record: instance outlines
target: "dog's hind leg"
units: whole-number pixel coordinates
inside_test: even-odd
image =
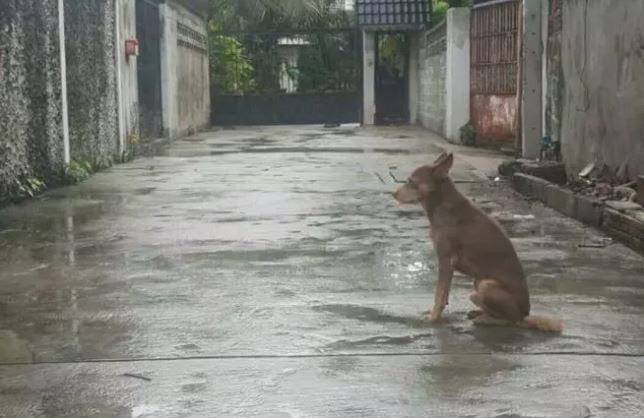
[[[472,302],[481,308],[483,313],[473,317],[473,323],[480,325],[484,325],[505,326],[519,323],[524,317],[514,296],[503,288],[499,283],[494,280],[483,280],[477,285],[477,290],[470,298]]]
[[[478,287],[475,281],[475,288],[474,292],[470,294],[470,298],[471,302],[479,308],[483,308],[483,304],[482,297],[478,291]],[[473,320],[478,317],[484,314],[484,311],[481,309],[477,309],[467,312],[467,319]]]

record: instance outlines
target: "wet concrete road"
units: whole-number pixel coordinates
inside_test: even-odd
[[[459,150],[454,176],[465,193],[507,226],[528,272],[535,312],[563,317],[567,331],[556,337],[519,330],[474,328],[465,318],[471,282],[457,279],[445,321],[432,327],[418,319],[431,303],[436,271],[434,252],[427,240],[427,222],[418,208],[399,208],[389,194],[395,187],[393,177],[404,178],[415,165],[433,160],[445,145],[425,131],[410,128],[378,130],[279,128],[224,130],[197,135],[174,144],[165,155],[116,167],[77,187],[57,190],[33,203],[0,211],[0,417],[485,417],[508,418],[565,417],[644,417],[644,259],[618,244],[601,248],[578,248],[579,243],[600,241],[600,235],[539,205],[522,200],[502,185],[491,185],[483,174],[498,162],[485,151]]]

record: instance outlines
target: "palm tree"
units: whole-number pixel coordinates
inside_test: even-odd
[[[253,88],[260,91],[279,89],[279,80],[282,62],[277,49],[278,42],[284,35],[297,33],[307,38],[314,48],[309,48],[319,55],[320,62],[318,66],[335,75],[343,69],[336,68],[344,62],[335,52],[344,50],[340,46],[346,43],[346,36],[325,34],[322,30],[349,27],[351,20],[345,10],[338,10],[338,0],[210,0],[210,27],[212,47],[221,49],[221,42],[231,45],[237,40],[235,61],[231,63],[228,56],[212,53],[211,71],[213,80],[228,79],[221,74],[221,68],[230,68],[237,73],[240,62],[251,75]],[[234,74],[233,80],[241,78]]]
[[[210,7],[211,22],[216,22],[219,29],[226,31],[271,30],[304,30],[332,28],[350,25],[347,14],[337,8],[338,1],[334,0],[211,0]]]

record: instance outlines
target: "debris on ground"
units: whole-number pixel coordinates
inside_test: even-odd
[[[606,206],[611,208],[620,212],[624,212],[633,210],[637,210],[643,208],[639,204],[634,202],[628,201],[611,200],[605,202]]]
[[[613,243],[613,239],[607,237],[605,238],[601,238],[589,241],[585,241],[579,244],[578,243],[578,248],[584,248],[593,249],[591,248],[600,249],[605,248],[609,245]]]
[[[628,170],[622,165],[616,173],[612,173],[608,166],[592,163],[587,165],[584,169],[580,171],[577,178],[569,181],[568,185],[570,189],[576,193],[587,196],[596,198],[602,201],[611,201],[636,202],[637,198],[637,186],[636,182],[630,182],[624,177]]]
[[[141,375],[130,373],[124,373],[123,375],[124,377],[128,377],[145,381],[150,382],[152,381],[152,379],[148,377]]]

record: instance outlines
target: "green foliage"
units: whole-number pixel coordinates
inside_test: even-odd
[[[46,184],[41,179],[37,178],[28,178],[24,180],[17,182],[18,198],[32,198],[46,189]]]
[[[61,175],[61,180],[63,184],[70,185],[80,183],[88,179],[93,174],[99,171],[112,167],[116,161],[122,160],[122,156],[103,155],[90,160],[73,160],[64,166]]]
[[[433,4],[432,17],[434,23],[438,23],[442,21],[446,18],[447,11],[450,7],[447,1],[441,0],[433,0]]]
[[[216,31],[212,30],[209,37],[211,86],[216,93],[235,93],[250,90],[253,86],[253,67],[242,44],[238,40],[233,37],[219,35]]]
[[[94,171],[94,167],[90,162],[84,161],[71,161],[70,163],[65,165],[63,169],[62,179],[63,183],[68,185],[75,184],[82,182],[88,179]]]
[[[215,93],[236,94],[251,92],[276,91],[280,89],[280,77],[285,67],[278,45],[278,40],[284,36],[279,33],[298,31],[304,32],[317,29],[345,28],[354,24],[350,14],[336,8],[336,0],[210,0],[210,21],[209,28],[211,84]],[[328,35],[312,36],[307,36],[308,46],[302,46],[297,71],[286,68],[287,74],[297,81],[301,89],[332,89],[342,85],[351,74],[347,71],[352,65],[355,58],[349,53],[343,53],[340,49],[347,46],[347,41]],[[262,35],[253,35],[249,32],[256,32]]]
[[[9,186],[4,195],[0,195],[0,203],[16,203],[34,197],[47,189],[47,185],[43,179],[36,177],[26,177],[24,178],[15,180],[14,184]]]
[[[91,162],[93,170],[93,172],[95,172],[109,168],[113,166],[115,162],[114,156],[110,155],[103,155],[96,158]]]
[[[470,0],[447,0],[447,4],[448,3],[450,8],[453,7],[471,7],[472,5],[472,1]]]
[[[344,90],[351,86],[355,83],[354,64],[355,57],[352,52],[354,46],[350,45],[351,40],[344,36],[331,36],[319,35],[310,37],[310,45],[301,51],[298,61],[298,70],[294,77],[298,80],[298,90],[303,91],[321,91]]]
[[[404,71],[407,64],[407,57],[405,49],[405,40],[404,35],[398,34],[387,34],[387,36],[380,37],[380,43],[379,47],[382,52],[382,60],[387,63],[387,67],[397,70],[401,75]]]
[[[472,3],[471,0],[432,0],[433,13],[432,14],[433,22],[438,23],[444,20],[446,16],[448,9],[454,7],[471,7]]]
[[[476,145],[476,131],[474,127],[471,122],[469,122],[459,129],[461,143],[468,146],[472,146]]]

